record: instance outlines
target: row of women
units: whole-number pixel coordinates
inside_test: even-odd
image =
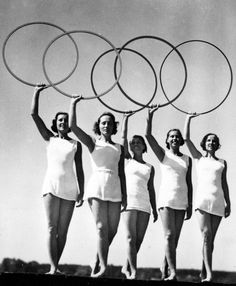
[[[78,126],[76,116],[76,106],[82,97],[78,96],[71,100],[69,113],[58,112],[52,122],[51,131],[46,126],[39,114],[39,97],[41,92],[46,86],[42,84],[37,84],[33,95],[31,111],[32,117],[40,133],[47,144],[47,157],[48,165],[42,191],[48,224],[48,246],[50,261],[50,274],[56,274],[60,273],[58,266],[66,241],[69,226],[76,202],[80,207],[86,199],[95,220],[97,235],[97,250],[94,261],[91,265],[91,277],[102,277],[106,272],[109,248],[117,232],[120,216],[124,218],[127,242],[127,257],[121,272],[129,279],[135,279],[137,275],[137,254],[144,238],[151,213],[155,222],[160,215],[163,228],[165,247],[165,255],[161,269],[163,280],[177,280],[176,267],[176,251],[183,222],[191,218],[193,194],[191,177],[192,165],[192,159],[180,151],[181,146],[186,142],[191,155],[196,161],[196,167],[198,183],[194,200],[194,206],[202,235],[202,267],[200,276],[202,282],[213,280],[212,265],[212,257],[216,233],[222,218],[230,216],[230,200],[227,181],[227,164],[225,160],[217,158],[215,153],[220,147],[219,137],[212,133],[205,135],[200,144],[203,150],[203,154],[196,148],[190,137],[190,122],[194,115],[187,115],[184,134],[183,138],[179,129],[172,129],[167,133],[166,142],[166,148],[161,147],[152,133],[152,123],[154,112],[159,109],[156,105],[148,109],[147,125],[145,137],[160,164],[161,180],[157,204],[155,195],[154,180],[155,169],[152,165],[144,161],[143,154],[148,150],[143,136],[137,135],[133,136],[129,143],[127,139],[128,119],[133,113],[124,114],[122,129],[122,144],[114,143],[111,136],[116,134],[118,125],[113,114],[109,112],[103,113],[96,121],[93,130],[96,136],[91,136]],[[91,158],[92,171],[84,193],[84,176],[82,160],[82,143],[87,147]],[[78,141],[67,136],[72,131]]]

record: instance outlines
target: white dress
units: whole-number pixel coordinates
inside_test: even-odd
[[[79,193],[79,189],[77,180],[74,169],[74,157],[77,150],[77,142],[74,140],[67,140],[56,137],[51,137],[47,145],[47,169],[43,184],[42,191],[43,196],[49,193],[60,198],[73,201],[76,201],[77,197]]]
[[[150,164],[146,163],[141,163],[133,159],[129,159],[126,163],[125,170],[126,179],[127,197],[127,206],[126,210],[137,210],[149,213],[150,215],[151,209],[150,200],[148,188],[147,187],[150,176],[152,166]]]
[[[118,166],[120,158],[121,152],[121,146],[118,144],[111,144],[98,139],[95,141],[95,146],[93,151],[90,155],[92,167],[92,174],[89,179],[86,189],[85,195],[85,199],[93,198],[97,198],[106,201],[121,202],[122,198],[121,189],[120,179],[118,175]]]
[[[199,209],[214,215],[220,216],[224,216],[225,206],[224,197],[224,193],[222,187],[222,173],[225,166],[224,164],[224,160],[220,159],[216,160],[205,157],[202,157],[198,160],[196,160],[197,182],[197,186],[194,205],[195,209]]]
[[[185,210],[188,206],[188,189],[186,181],[186,176],[189,164],[189,160],[190,158],[186,155],[179,156],[175,155],[166,150],[164,158],[160,165],[161,173],[161,181],[157,203],[158,209],[165,207],[169,207],[173,209],[181,210]]]

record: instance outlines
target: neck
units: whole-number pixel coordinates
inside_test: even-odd
[[[142,154],[134,154],[133,159],[139,162],[143,162],[142,163],[144,162]]]

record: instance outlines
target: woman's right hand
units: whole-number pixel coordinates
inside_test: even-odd
[[[83,96],[82,95],[74,94],[73,94],[71,98],[71,104],[75,104],[81,100],[82,98],[83,100]]]
[[[41,83],[37,83],[35,87],[35,92],[39,92],[47,88],[46,84]]]
[[[160,105],[155,104],[151,105],[148,109],[148,114],[151,115],[160,108]]]

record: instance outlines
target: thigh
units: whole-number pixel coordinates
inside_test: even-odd
[[[108,205],[107,201],[103,201],[99,199],[94,198],[90,198],[92,199],[89,199],[89,205],[93,215],[96,225],[101,227],[102,226],[108,225]]]
[[[138,240],[140,240],[142,241],[146,232],[147,227],[149,222],[150,214],[146,212],[138,211],[138,218],[136,223],[137,233]]]
[[[71,220],[74,209],[75,202],[73,201],[66,200],[62,199],[60,199],[60,207],[59,222],[59,226],[67,228],[68,227]]]
[[[178,241],[180,234],[183,224],[185,215],[185,210],[174,210],[175,212],[175,223],[176,237],[177,241]]]
[[[211,226],[212,224],[212,229],[213,241],[214,239],[219,226],[222,219],[222,217],[214,215],[212,215],[212,219],[211,222],[212,220]]]
[[[60,199],[57,197],[49,193],[43,197],[43,198],[46,214],[46,215],[48,222],[49,226],[56,226],[58,223],[59,214],[60,210]]]
[[[108,201],[108,211],[107,216],[108,214],[108,219],[109,231],[114,232],[117,230],[120,219],[121,203],[119,202],[114,202]]]
[[[123,214],[122,215],[126,231],[128,236],[131,235],[133,236],[136,235],[136,229],[137,215],[137,211],[135,210],[130,210],[123,212]]]
[[[173,209],[166,207],[164,207],[159,209],[159,212],[161,219],[164,233],[174,233],[175,231],[175,213]]]
[[[201,232],[206,231],[206,230],[211,231],[211,215],[208,213],[204,211],[197,209],[196,212],[197,218]]]

